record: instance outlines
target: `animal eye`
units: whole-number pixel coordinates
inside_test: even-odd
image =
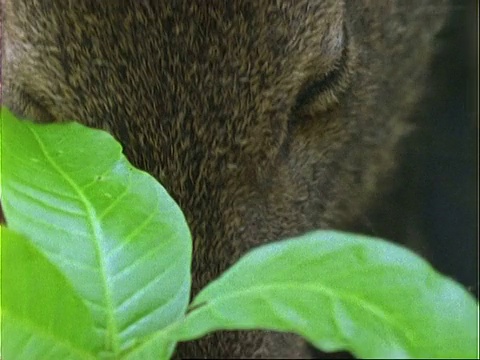
[[[302,87],[297,96],[294,108],[294,111],[298,111],[315,103],[316,108],[322,110],[326,110],[338,101],[338,96],[345,88],[348,82],[348,70],[347,72],[348,51],[347,47],[343,50],[342,55],[331,69],[331,70],[317,78],[315,78],[308,82]]]

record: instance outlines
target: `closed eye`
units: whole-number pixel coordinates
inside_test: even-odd
[[[332,68],[322,76],[306,83],[299,92],[293,109],[295,112],[305,107],[307,107],[315,101],[320,100],[325,110],[337,100],[336,94],[342,91],[346,85],[348,76],[348,45],[343,50],[341,56]]]

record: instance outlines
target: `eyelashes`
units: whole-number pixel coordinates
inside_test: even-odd
[[[347,26],[344,23],[342,33],[343,37],[341,41],[343,46],[340,56],[329,71],[306,82],[301,88],[297,95],[295,103],[293,107],[293,113],[300,114],[312,114],[329,110],[339,103],[339,98],[349,85],[352,73],[352,67],[355,62],[355,54],[351,52],[353,50]]]
[[[337,93],[342,91],[345,87],[348,79],[348,45],[343,50],[341,56],[331,70],[319,78],[305,84],[299,92],[293,109],[295,112],[309,106],[314,102],[320,101],[319,106],[325,110],[330,106],[337,101]]]

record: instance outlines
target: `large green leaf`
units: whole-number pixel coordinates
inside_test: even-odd
[[[3,209],[9,227],[29,237],[49,260],[56,264],[86,303],[94,318],[96,333],[95,351],[105,357],[118,356],[183,315],[189,300],[190,283],[191,239],[185,219],[179,208],[162,187],[149,175],[133,168],[121,153],[121,147],[105,132],[89,129],[75,123],[40,125],[17,120],[3,108],[2,117],[2,167],[1,176]]]
[[[2,279],[2,315],[3,341],[2,354],[5,359],[25,360],[40,359],[95,359],[91,352],[93,344],[93,318],[80,297],[58,269],[53,265],[29,242],[23,237],[2,227],[2,264],[3,268]]]
[[[477,328],[478,306],[475,300],[459,285],[434,271],[424,260],[403,248],[381,241],[339,232],[321,231],[308,234],[298,238],[267,245],[250,252],[229,270],[199,293],[192,304],[193,309],[182,323],[170,329],[169,336],[177,340],[191,340],[218,329],[249,329],[260,328],[298,333],[324,351],[347,350],[361,358],[419,358],[446,357],[473,358],[477,356],[478,338]]]

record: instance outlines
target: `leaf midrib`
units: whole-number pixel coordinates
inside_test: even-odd
[[[107,339],[105,339],[105,350],[110,349],[111,344],[111,350],[118,355],[120,347],[118,342],[117,327],[113,311],[113,304],[111,290],[108,285],[106,269],[106,265],[103,259],[100,245],[100,241],[104,238],[103,231],[99,222],[95,220],[96,212],[89,200],[83,193],[81,188],[76,183],[53,159],[48,152],[42,140],[34,130],[29,125],[28,128],[38,143],[41,150],[45,158],[52,166],[67,182],[77,194],[85,208],[94,239],[94,244],[96,252],[96,256],[100,269],[100,274],[103,284],[107,317]]]
[[[228,295],[210,299],[200,300],[200,303],[204,302],[208,303],[191,312],[192,315],[196,311],[200,312],[203,309],[228,300],[234,298],[242,297],[251,294],[259,294],[263,292],[271,290],[274,291],[284,291],[290,289],[293,291],[306,290],[310,292],[319,292],[331,298],[336,298],[342,301],[360,305],[362,309],[367,309],[369,313],[373,314],[375,317],[379,318],[392,325],[392,328],[396,328],[398,333],[402,334],[402,337],[408,341],[411,346],[413,343],[413,338],[404,327],[395,319],[389,316],[380,308],[374,304],[366,300],[350,294],[339,291],[333,290],[327,286],[314,284],[306,284],[291,282],[281,282],[283,283],[266,285],[267,284],[260,284],[244,290],[234,291]],[[199,300],[195,300],[190,306],[196,304]]]
[[[162,338],[177,342],[180,341],[184,342],[193,340],[199,338],[199,336],[191,336],[179,338],[174,335],[168,334],[172,332],[174,333],[183,327],[189,317],[193,316],[206,309],[231,298],[239,297],[253,293],[263,292],[267,289],[275,290],[279,289],[284,290],[289,287],[296,291],[302,288],[315,292],[320,292],[332,298],[338,298],[352,302],[356,302],[366,306],[361,307],[367,309],[370,313],[379,318],[384,319],[389,323],[408,341],[409,350],[416,349],[413,345],[413,339],[409,333],[395,320],[387,316],[383,311],[373,304],[371,304],[365,300],[340,292],[336,292],[329,288],[321,285],[319,286],[308,284],[289,283],[291,284],[281,283],[283,284],[263,285],[255,286],[247,290],[231,292],[231,294],[213,299],[199,300],[195,299],[190,305],[191,306],[199,302],[201,303],[206,302],[206,304],[186,314],[184,320],[177,320],[166,327],[154,333],[136,348],[131,349],[131,355],[147,347],[152,343]],[[352,348],[347,350],[355,350]]]

